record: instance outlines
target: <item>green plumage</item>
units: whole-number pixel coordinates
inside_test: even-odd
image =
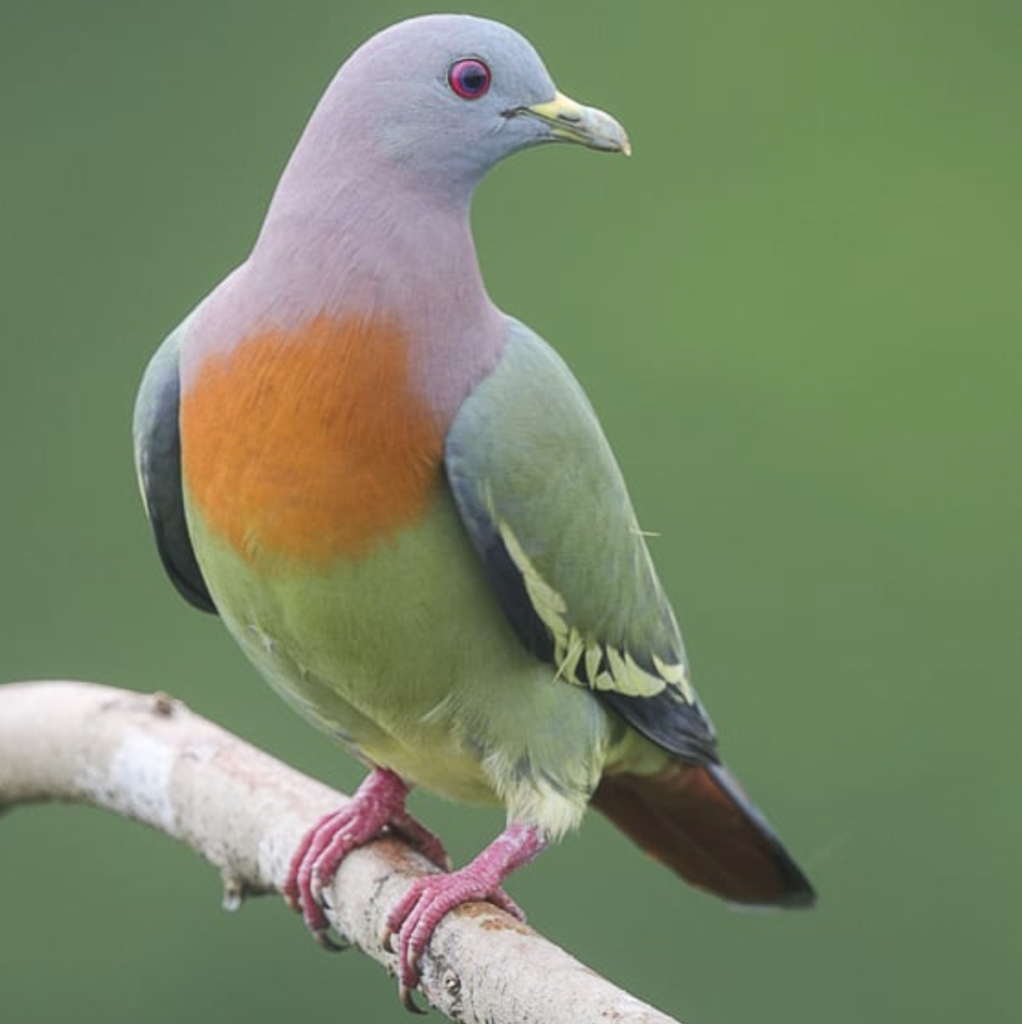
[[[558,618],[589,645],[601,643],[681,666],[685,665],[679,632],[654,571],[622,477],[587,399],[563,361],[540,339],[517,321],[509,321],[507,347],[496,371],[470,394],[451,426],[446,445],[447,472],[470,532],[483,552],[490,544],[503,541],[518,569],[529,577],[532,609],[552,631]],[[573,646],[565,638],[558,646],[557,666],[564,678],[574,682],[579,660],[560,648]],[[650,687],[659,690],[663,682],[652,681]]]
[[[474,188],[498,161],[529,146],[561,140],[628,154],[628,135],[612,117],[560,94],[532,46],[506,26],[466,17],[436,16],[400,23],[369,41],[346,62],[322,100],[283,175],[252,253],[159,350],[145,376],[136,413],[136,453],[146,505],[164,564],[181,594],[198,607],[216,611],[261,673],[296,709],[375,769],[349,806],[313,828],[293,859],[285,890],[318,936],[329,928],[318,895],[349,850],[390,828],[416,839],[441,862],[440,842],[406,815],[407,788],[419,785],[458,801],[504,804],[509,827],[463,870],[417,881],[386,919],[398,937],[401,992],[407,998],[432,931],[452,907],[481,897],[518,912],[499,887],[505,878],[579,821],[591,801],[648,851],[693,884],[742,903],[809,905],[814,893],[767,823],[718,759],[715,734],[693,690],[679,630],[652,563],[617,464],[582,389],[559,357],[528,328],[501,315],[485,292],[467,218]]]
[[[164,486],[181,475],[161,472],[173,446],[153,444],[153,394],[170,395],[179,342],[174,335],[150,365],[136,417],[140,465],[147,496],[147,506],[166,562],[185,565],[193,548],[202,574],[184,577],[191,593],[207,588],[229,629],[272,686],[304,715],[370,763],[391,768],[413,783],[460,801],[506,803],[510,818],[537,824],[554,836],[575,825],[606,767],[653,770],[668,757],[635,732],[583,680],[585,650],[571,666],[557,647],[550,603],[562,609],[561,620],[591,649],[604,650],[601,687],[612,696],[615,667],[633,696],[636,676],[652,697],[667,689],[684,699],[686,728],[702,745],[712,744],[712,733],[683,688],[638,665],[685,666],[679,634],[646,552],[619,470],[582,390],[558,356],[527,328],[509,319],[507,345],[498,366],[469,397],[450,429],[447,446],[447,480],[439,477],[425,517],[356,560],[339,559],[324,569],[284,559],[255,568],[209,530],[183,491]],[[532,630],[546,631],[546,645],[523,642],[520,612],[502,602],[502,581],[472,541],[503,531],[529,560]],[[187,531],[168,529],[176,500],[189,510]],[[177,413],[165,406],[161,416],[173,423]]]

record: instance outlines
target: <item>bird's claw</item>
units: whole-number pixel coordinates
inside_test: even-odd
[[[316,929],[312,933],[314,939],[321,949],[328,952],[343,952],[350,948],[351,943],[344,940],[338,940],[333,937],[329,929]]]
[[[427,1011],[420,1007],[415,1000],[414,995],[415,989],[409,987],[403,983],[399,983],[399,990],[398,988],[399,999],[405,1009],[413,1014],[426,1015]]]
[[[487,896],[487,900],[520,922],[525,923],[527,919],[525,913],[521,908],[502,888],[498,888]]]
[[[301,913],[304,921],[314,940],[321,949],[328,952],[343,952],[351,946],[343,937],[335,938],[333,930],[324,908],[329,905],[327,889],[323,886],[317,873],[313,871],[305,886],[299,881],[285,886],[284,893],[285,900],[294,911]],[[294,871],[295,878],[299,878],[299,873]]]
[[[441,840],[412,816],[406,813],[392,819],[388,826],[388,831],[412,846],[443,871],[448,872],[452,869],[452,862]]]
[[[288,905],[301,914],[306,925],[321,948],[335,950],[347,948],[329,937],[330,923],[323,909],[328,903],[329,887],[341,863],[350,851],[385,833],[396,834],[408,841],[439,866],[450,866],[441,841],[405,810],[404,803],[408,790],[402,779],[385,769],[375,769],[362,784],[352,800],[339,810],[324,817],[307,832],[292,859],[288,876],[282,890]]]
[[[450,911],[467,902],[487,901],[520,921],[525,922],[525,912],[499,887],[479,887],[469,871],[463,871],[442,875],[430,875],[417,879],[388,914],[380,939],[383,950],[398,957],[399,996],[403,1005],[413,1012],[422,1012],[411,998],[421,979],[419,965],[438,924]]]
[[[398,989],[399,1000],[404,1008],[411,1013],[425,1015],[427,1011],[423,1010],[415,1000],[415,991],[419,983],[419,977],[417,967],[414,982],[408,984],[399,956],[399,963],[398,972],[399,976]],[[390,926],[388,916],[388,921],[383,930],[380,937],[382,947],[387,953],[399,955],[399,950],[395,948],[393,940],[400,933]]]

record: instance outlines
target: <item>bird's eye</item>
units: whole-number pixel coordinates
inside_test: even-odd
[[[473,58],[467,58],[456,61],[451,66],[448,73],[448,81],[451,88],[461,99],[474,100],[483,97],[489,90],[492,77],[489,67],[483,61]]]

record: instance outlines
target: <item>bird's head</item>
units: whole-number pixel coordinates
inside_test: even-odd
[[[548,142],[569,142],[600,150],[630,153],[628,138],[622,126],[607,113],[579,104],[559,92],[534,47],[515,31],[497,22],[468,16],[434,15],[406,20],[373,36],[348,59],[329,88],[317,117],[329,117],[345,128],[337,145],[362,145],[432,190],[468,193],[498,161],[522,149]]]

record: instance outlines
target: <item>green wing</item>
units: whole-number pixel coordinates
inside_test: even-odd
[[[497,368],[467,398],[449,430],[445,454],[447,476],[459,511],[504,610],[524,645],[537,657],[551,663],[559,679],[588,688],[640,732],[680,757],[702,763],[716,760],[714,732],[690,685],[686,658],[675,618],[657,577],[619,469],[588,400],[567,366],[548,345],[522,324],[508,320],[508,342]]]
[[[199,610],[215,613],[216,609],[199,567],[187,528],[182,487],[180,438],[178,422],[180,390],[178,365],[180,348],[190,320],[186,320],[164,341],[147,366],[136,401],[133,426],[135,458],[140,487],[147,514],[164,568],[181,595]]]

